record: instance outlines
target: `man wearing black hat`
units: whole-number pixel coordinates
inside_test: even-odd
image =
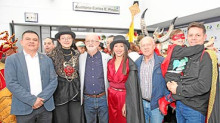
[[[55,37],[58,41],[58,45],[57,46],[48,56],[52,59],[54,64],[55,70],[58,76],[58,86],[54,94],[55,107],[54,114],[54,119],[55,123],[80,123],[81,121],[81,115],[80,94],[80,84],[78,72],[78,62],[79,54],[78,50],[75,49],[74,45],[75,45],[74,41],[76,36],[74,32],[72,32],[70,27],[60,27],[58,32],[55,36]]]

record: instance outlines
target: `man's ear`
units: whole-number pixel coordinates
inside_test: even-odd
[[[204,38],[205,41],[207,37],[207,34],[205,34],[204,36],[205,40]]]
[[[23,40],[20,41],[21,46],[23,46]]]

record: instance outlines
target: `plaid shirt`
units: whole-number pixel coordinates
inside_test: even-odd
[[[154,55],[146,64],[145,59],[146,58],[143,58],[140,69],[140,79],[141,87],[142,95],[143,99],[150,100],[151,100],[152,88],[152,79],[153,75],[154,61],[155,63],[154,59]]]

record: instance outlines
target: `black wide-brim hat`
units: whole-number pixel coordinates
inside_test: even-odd
[[[120,35],[116,35],[118,36],[114,36],[113,40],[110,44],[110,49],[113,50],[114,45],[117,43],[124,43],[128,48],[129,50],[130,46],[130,42],[129,44],[128,40],[126,40],[124,36]]]
[[[70,27],[64,26],[63,26],[59,28],[58,31],[58,32],[55,36],[56,39],[59,39],[61,35],[66,34],[70,34],[74,40],[76,36],[74,32],[72,32]]]

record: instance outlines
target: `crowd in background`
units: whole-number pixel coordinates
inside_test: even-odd
[[[54,43],[54,39],[50,38],[46,38],[43,43],[44,47],[44,53],[37,52],[40,45],[39,35],[36,32],[28,30],[23,33],[21,43],[23,51],[7,57],[5,64],[5,77],[7,88],[11,91],[12,95],[11,114],[15,115],[18,123],[47,123],[51,122],[56,123],[121,123],[158,123],[167,122],[190,123],[214,123],[220,121],[218,116],[219,112],[219,69],[214,46],[213,48],[214,38],[205,43],[206,37],[206,31],[203,23],[193,22],[188,27],[188,32],[186,36],[180,29],[174,29],[170,36],[170,44],[166,50],[161,48],[161,42],[155,40],[149,36],[145,36],[137,41],[139,43],[128,42],[125,37],[121,35],[109,36],[106,40],[106,44],[100,41],[100,37],[94,33],[86,35],[85,41],[75,41],[77,35],[71,31],[71,27],[60,27],[58,33],[54,36],[57,41],[57,47]],[[185,36],[188,40],[189,46],[185,46]],[[172,115],[170,120],[169,115]],[[173,113],[174,109],[176,113]]]

